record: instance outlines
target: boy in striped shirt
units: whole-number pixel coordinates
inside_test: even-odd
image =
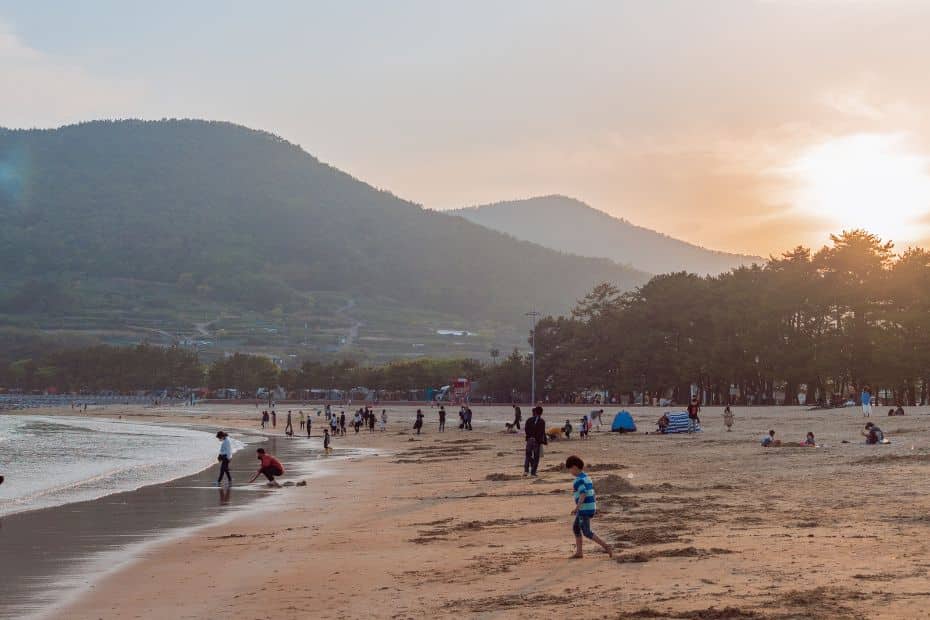
[[[592,540],[602,547],[609,556],[614,557],[611,548],[591,530],[590,520],[596,513],[596,499],[592,481],[583,470],[584,464],[581,458],[573,455],[568,458],[565,464],[566,468],[575,478],[573,485],[573,495],[575,503],[575,507],[572,513],[575,517],[573,526],[576,542],[576,551],[572,558],[583,558],[583,536]]]

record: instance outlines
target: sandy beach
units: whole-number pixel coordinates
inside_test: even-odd
[[[446,433],[436,431],[436,411],[428,408],[423,436],[412,435],[414,408],[390,407],[389,432],[353,434],[335,440],[335,448],[370,448],[378,455],[326,461],[323,472],[306,477],[309,486],[280,489],[268,499],[223,521],[145,548],[123,567],[103,577],[52,616],[63,618],[412,618],[457,616],[487,618],[911,618],[928,616],[927,549],[930,448],[930,408],[910,408],[906,417],[873,417],[893,443],[887,446],[861,445],[862,416],[854,408],[811,412],[798,408],[737,408],[733,432],[725,432],[719,407],[704,410],[704,432],[689,437],[646,434],[662,411],[631,409],[641,432],[622,435],[596,431],[590,440],[555,441],[547,447],[537,480],[522,477],[523,436],[501,433],[509,407],[475,407],[475,431],[458,431],[454,410]],[[617,550],[613,561],[589,542],[584,560],[573,560],[571,477],[559,466],[570,453],[584,458],[598,494],[599,513],[592,527]],[[211,406],[188,410],[126,408],[101,413],[230,428],[256,428],[254,408]],[[758,439],[771,427],[786,441],[799,442],[812,430],[822,448],[761,448]],[[577,421],[587,408],[547,407],[545,416],[550,426]]]

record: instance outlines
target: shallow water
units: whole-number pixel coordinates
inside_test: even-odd
[[[204,431],[159,425],[97,418],[2,415],[0,419],[0,474],[7,478],[0,488],[0,516],[98,498],[190,475],[215,463],[218,443],[213,435]],[[234,448],[242,448],[242,442],[235,442]]]

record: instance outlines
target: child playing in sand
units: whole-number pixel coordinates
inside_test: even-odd
[[[781,447],[781,441],[775,438],[775,430],[770,430],[767,435],[762,437],[761,444],[764,447]]]
[[[808,432],[805,440],[802,445],[808,447],[816,447],[815,437],[813,432]]]
[[[582,417],[580,422],[579,437],[582,439],[587,439],[589,431],[589,423],[587,415]]]
[[[613,557],[612,549],[590,529],[590,520],[596,513],[596,498],[592,481],[583,470],[584,464],[581,458],[573,455],[567,458],[565,465],[567,470],[575,477],[573,484],[573,496],[576,505],[572,512],[575,517],[573,524],[573,530],[576,542],[576,551],[572,558],[583,558],[583,536],[599,544],[609,556]]]
[[[865,429],[862,431],[862,435],[866,438],[866,444],[873,445],[883,443],[885,443],[884,435],[880,428],[870,422],[865,425]]]
[[[570,422],[571,421],[567,419],[565,425],[564,425],[562,430],[565,435],[566,439],[570,439],[570,438],[573,428]]]
[[[725,408],[723,415],[724,419],[724,423],[727,429],[727,432],[731,432],[731,430],[734,420],[734,416],[729,405],[728,404]]]
[[[324,450],[324,454],[328,455],[333,451],[330,445],[331,437],[328,429],[324,429],[324,436],[323,440]]]

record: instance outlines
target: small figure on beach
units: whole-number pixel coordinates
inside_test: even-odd
[[[273,408],[271,411],[271,415],[272,427],[276,429],[276,412]]]
[[[218,478],[216,483],[219,487],[222,483],[224,475],[227,477],[228,483],[231,487],[232,482],[229,465],[232,455],[232,449],[228,434],[223,431],[217,431],[216,438],[221,442],[218,457],[220,464],[220,469]]]
[[[444,405],[440,405],[438,413],[438,428],[439,432],[444,432],[446,420],[446,413]]]
[[[465,429],[470,431],[473,430],[472,425],[472,421],[473,413],[469,406],[466,406],[465,409],[464,419]]]
[[[380,427],[380,431],[384,432],[386,429],[387,422],[388,420],[388,416],[386,410],[387,409],[383,409],[381,414]]]
[[[264,475],[267,479],[270,486],[280,487],[281,485],[274,479],[283,475],[285,470],[280,461],[273,456],[269,454],[262,448],[256,449],[257,458],[260,462],[260,467],[249,481],[250,484],[256,480],[259,475]]]
[[[572,434],[573,427],[569,419],[566,419],[565,424],[562,429],[562,431],[566,438],[570,440],[571,432]]]
[[[339,418],[339,428],[341,435],[346,436],[346,416],[344,411],[341,411]]]
[[[421,410],[417,409],[416,415],[416,419],[413,427],[416,431],[416,435],[420,435],[423,424],[424,416]]]
[[[700,423],[699,413],[700,409],[700,405],[697,397],[693,397],[687,409],[689,421],[689,433],[694,433]]]
[[[299,426],[299,430],[303,430],[305,426],[305,416],[302,410],[299,410],[298,416]]]
[[[861,393],[860,398],[861,407],[862,411],[864,417],[870,417],[872,412],[872,397],[871,390],[868,386],[864,386]]]
[[[807,447],[816,447],[815,437],[813,432],[808,432],[806,436],[805,441],[800,445]]]
[[[375,428],[376,420],[376,416],[374,411],[369,411],[368,420],[368,426],[369,432],[374,432]]]
[[[292,411],[288,410],[286,418],[285,434],[289,437],[293,437],[294,431],[292,421]]]
[[[575,477],[573,483],[573,497],[575,506],[571,514],[575,516],[573,524],[573,532],[575,536],[576,551],[570,558],[583,558],[583,537],[592,540],[602,547],[609,557],[613,557],[612,549],[599,537],[591,529],[590,520],[596,515],[596,499],[594,487],[590,478],[584,471],[584,462],[580,457],[572,455],[567,458],[565,464],[566,469]]]
[[[306,422],[306,427],[307,437],[309,438],[311,435],[312,423],[312,419],[310,415],[307,415]]]
[[[884,436],[883,431],[876,425],[870,422],[867,422],[864,429],[861,433],[866,439],[866,444],[871,445],[888,443]]]
[[[657,431],[660,433],[666,433],[670,425],[670,420],[666,412],[656,421]]]
[[[603,409],[596,409],[598,410],[593,410],[589,413],[588,420],[589,421],[588,426],[589,426],[588,431],[589,431],[596,425],[597,429],[600,430],[602,423],[602,418],[604,411]]]
[[[331,441],[331,437],[329,429],[324,429],[323,445],[324,447],[324,454],[329,455],[332,451],[331,444],[330,446]]]
[[[518,404],[513,404],[514,417],[512,425],[517,430],[521,430],[522,413],[521,409]]]
[[[723,413],[724,423],[727,429],[727,432],[731,432],[732,427],[734,422],[734,415],[729,405],[727,405]]]
[[[261,422],[261,428],[264,430],[269,422],[270,418],[269,414],[267,410],[262,411]]]
[[[537,405],[533,410],[533,416],[526,423],[524,427],[525,435],[525,449],[524,476],[528,476],[536,477],[539,463],[543,453],[543,445],[547,445],[548,441],[545,425],[545,422],[542,416],[543,411],[542,407]]]
[[[776,434],[774,430],[769,430],[768,434],[764,436],[761,441],[761,445],[764,447],[781,447],[781,440],[776,439],[775,436]]]

